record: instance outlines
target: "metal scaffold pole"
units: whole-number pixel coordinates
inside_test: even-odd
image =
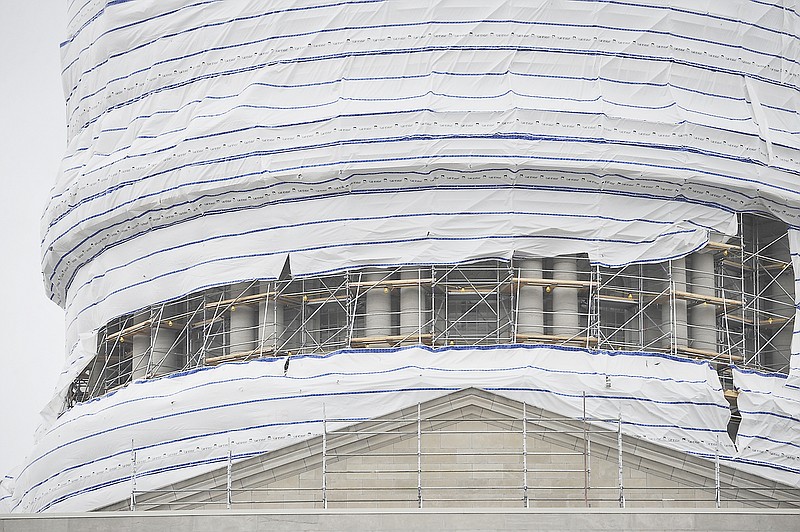
[[[134,442],[134,440],[131,440],[131,484],[130,507],[131,512],[136,510],[136,452]]]
[[[227,458],[226,483],[226,508],[231,510],[232,502],[232,452],[231,441],[229,437],[228,441]]]
[[[586,393],[584,390],[582,400],[583,398],[583,451],[584,473],[584,504],[586,507],[590,507],[589,500],[589,469],[588,446],[588,429],[587,422],[586,399]]]
[[[720,471],[719,441],[718,435],[716,440],[715,455],[715,504],[716,508],[721,508],[721,494]]]
[[[523,438],[523,499],[525,508],[529,508],[528,483],[528,460],[527,439],[528,441],[527,432],[527,405],[523,402],[522,430]]]
[[[322,495],[323,509],[328,509],[327,488],[327,426],[325,410],[323,405],[323,422],[322,445]]]
[[[623,477],[623,445],[622,422],[622,417],[620,413],[618,420],[617,438],[618,454],[618,476],[619,494],[618,499],[620,508],[625,508],[624,484]]]
[[[417,409],[417,488],[418,508],[422,508],[422,485],[421,480],[422,476],[421,457],[421,404],[418,402]]]

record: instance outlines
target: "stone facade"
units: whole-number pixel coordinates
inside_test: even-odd
[[[329,426],[324,446],[321,436],[271,453],[233,464],[231,478],[232,508],[255,510],[288,510],[327,509],[459,508],[576,508],[588,505],[594,508],[616,508],[620,507],[618,435],[611,425],[600,426],[564,418],[529,406],[524,409],[529,423],[523,435],[523,405],[473,388],[420,405],[419,434],[416,407],[342,429]],[[626,508],[715,508],[715,463],[628,436],[623,436],[622,481]],[[152,493],[137,494],[137,509],[174,510],[212,509],[227,506],[227,467]],[[721,508],[797,506],[797,497],[776,483],[720,466]],[[527,492],[522,443],[527,438]],[[105,509],[129,509],[129,501],[122,501]]]

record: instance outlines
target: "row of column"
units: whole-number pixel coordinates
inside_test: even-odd
[[[556,337],[570,337],[580,333],[582,327],[579,310],[580,298],[585,297],[580,289],[578,259],[572,255],[552,258],[553,287],[547,287],[534,283],[520,285],[517,304],[517,334],[522,337],[544,336],[546,330]],[[228,353],[240,353],[271,350],[284,324],[283,305],[276,305],[275,297],[265,297],[256,302],[232,304],[229,309]],[[672,332],[665,342],[714,352],[717,346],[716,309],[714,305],[702,304],[694,306],[690,312],[685,298],[671,296],[671,302],[662,304],[662,328]],[[133,379],[178,371],[178,351],[175,346],[179,330],[161,324],[144,329],[133,337]],[[419,271],[407,270],[401,272],[399,290],[399,335],[418,341],[429,312],[427,296],[419,281]],[[390,288],[381,286],[388,274],[384,271],[372,271],[362,276],[369,288],[364,295],[365,302],[364,337],[379,339],[392,335],[392,304]],[[673,260],[670,266],[671,292],[692,292],[702,295],[715,296],[714,257],[709,253],[698,253],[692,256],[692,269],[688,270],[685,258]],[[519,260],[516,264],[521,278],[539,280],[546,278],[542,258]],[[231,299],[245,298],[269,287],[257,284],[242,283],[230,286],[229,295]],[[136,316],[134,323],[150,320],[154,323],[160,321],[156,311],[148,311]],[[551,299],[551,322],[547,330],[545,322],[545,291]]]
[[[400,272],[400,280],[407,283],[401,283],[399,290],[400,305],[399,316],[399,336],[404,337],[417,337],[422,333],[421,329],[427,321],[428,308],[426,295],[422,288],[419,271],[415,270],[405,270]],[[391,291],[386,287],[381,287],[380,283],[387,280],[387,272],[374,272],[363,275],[370,287],[365,296],[365,318],[363,335],[367,338],[382,338],[392,335],[392,322]]]
[[[231,354],[261,352],[268,352],[274,349],[276,339],[281,336],[284,323],[284,306],[276,304],[275,297],[260,297],[256,302],[245,302],[232,304],[229,313],[228,352]],[[233,300],[267,292],[272,287],[271,283],[240,283],[230,287],[230,296]]]
[[[423,334],[423,327],[429,320],[428,297],[418,280],[420,272],[413,270],[401,271],[401,280],[406,280],[410,283],[401,283],[400,291],[400,336],[414,339],[415,335]],[[574,286],[562,287],[552,290],[552,331],[554,335],[569,336],[577,334],[580,330],[579,299],[578,283]],[[518,304],[518,334],[544,335],[544,288],[540,285],[521,285]],[[366,293],[365,336],[376,338],[390,336],[392,329],[390,293],[388,289],[374,288]],[[577,258],[569,256],[555,258],[553,264],[554,276],[561,281],[578,281]],[[543,279],[542,259],[528,259],[517,262],[521,278]],[[365,275],[365,279],[370,283],[379,283],[385,280],[386,272],[376,272]]]
[[[707,351],[717,351],[716,306],[709,304],[695,305],[690,312],[685,298],[673,293],[688,292],[710,296],[715,296],[714,259],[712,253],[696,253],[691,258],[691,271],[687,266],[685,258],[673,260],[670,265],[670,301],[662,304],[662,329],[672,331],[664,341],[667,348],[672,341],[679,346],[688,346]],[[546,288],[540,284],[521,284],[518,295],[517,332],[520,336],[543,336],[545,332],[545,292],[549,289],[552,305],[549,332],[558,337],[572,337],[582,330],[579,310],[580,298],[585,297],[578,282],[579,270],[577,258],[573,256],[560,256],[552,260],[553,286]],[[275,297],[260,298],[258,304],[246,303],[230,305],[229,314],[228,353],[240,353],[273,349],[275,337],[281,334],[275,328],[283,326],[283,305],[276,305]],[[167,373],[178,369],[174,346],[178,331],[164,326],[144,330],[133,338],[133,378]],[[379,339],[392,335],[392,308],[390,288],[381,286],[388,274],[384,271],[366,272],[363,277],[370,288],[365,293],[365,315],[363,337]],[[400,280],[409,282],[400,284],[399,334],[412,340],[421,334],[428,312],[427,296],[419,281],[419,272],[415,270],[401,271]],[[519,260],[516,265],[521,278],[539,280],[546,278],[542,258]],[[267,288],[249,283],[241,283],[230,287],[230,298],[244,298]],[[147,313],[136,317],[135,322],[158,318]]]
[[[691,256],[691,269],[687,268],[687,258],[675,259],[668,264],[667,286],[663,286],[663,281],[652,281],[657,284],[645,289],[654,294],[665,292],[670,300],[662,302],[660,326],[665,349],[675,345],[711,352],[717,352],[717,330],[716,305],[701,303],[689,309],[687,294],[692,293],[702,296],[716,296],[714,255],[710,253],[697,253]],[[577,283],[579,269],[576,257],[562,256],[553,259],[552,275],[553,285],[545,287],[540,283],[521,283],[518,295],[517,334],[522,337],[545,336],[545,292],[549,292],[552,303],[550,334],[559,337],[571,337],[583,330],[579,310],[580,299],[586,295],[580,288],[586,288]],[[517,262],[520,278],[542,281],[546,278],[542,259],[525,259]],[[559,281],[566,282],[560,286]]]
[[[531,336],[543,336],[545,332],[545,319],[544,293],[549,289],[552,299],[552,335],[568,337],[578,334],[581,328],[579,309],[579,287],[577,283],[572,286],[554,286],[546,288],[540,284],[528,284],[523,281],[519,288],[517,307],[517,335],[522,337]],[[576,257],[562,256],[553,259],[553,280],[572,282],[578,281],[578,265]],[[542,258],[518,260],[517,264],[520,279],[541,280],[545,278]]]
[[[132,338],[133,353],[132,362],[132,379],[136,379],[172,373],[181,369],[177,354],[178,350],[176,345],[179,331],[165,323],[159,323],[158,311],[146,311],[134,316],[134,324],[149,321],[155,325],[145,327]]]
[[[693,254],[688,258],[673,259],[668,265],[666,284],[651,280],[647,290],[654,293],[665,292],[667,300],[662,300],[660,333],[662,347],[669,349],[673,347],[682,348],[689,347],[709,353],[716,353],[718,349],[717,305],[705,302],[697,303],[690,306],[688,297],[692,294],[713,298],[717,295],[715,281],[715,261],[713,253],[701,252]]]
[[[134,324],[149,321],[151,325],[143,328],[132,336],[132,379],[136,379],[167,374],[181,369],[181,346],[177,345],[180,330],[163,319],[160,314],[163,310],[155,308],[145,311],[134,316]],[[254,303],[231,304],[228,309],[229,325],[226,339],[218,344],[227,345],[227,353],[241,353],[259,350],[259,339],[266,340],[272,336],[276,321],[282,323],[282,306],[275,306],[274,298],[267,298]],[[245,297],[259,293],[260,287],[258,283],[240,283],[229,287],[230,299]],[[164,308],[163,315],[173,315]]]

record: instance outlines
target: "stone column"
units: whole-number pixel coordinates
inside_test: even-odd
[[[716,305],[705,303],[701,303],[692,307],[690,315],[691,328],[692,348],[717,353]],[[692,270],[691,275],[691,291],[699,295],[716,296],[714,268],[715,264],[713,253],[701,252],[691,255]]]
[[[389,289],[381,286],[370,286],[366,294],[366,305],[365,328],[364,336],[369,337],[381,337],[391,335],[391,301]],[[363,277],[366,282],[379,282],[387,276],[386,272],[367,273]]]
[[[150,361],[151,341],[150,327],[147,327],[132,336],[132,370],[131,381],[145,377],[148,371],[148,366]],[[138,313],[134,317],[133,324],[136,325],[151,319],[151,311],[148,309]]]
[[[662,346],[661,331],[662,323],[663,319],[662,308],[655,304],[645,305],[643,309],[643,323],[644,327],[642,340],[645,350],[652,350]],[[657,264],[642,265],[642,271],[645,278],[643,282],[643,289],[646,295],[646,299],[657,297],[665,288],[663,280],[665,275],[662,266]]]
[[[259,300],[258,310],[259,322],[259,350],[261,354],[274,353],[280,346],[280,340],[282,336],[284,320],[283,317],[283,305],[277,302],[274,294],[265,297]],[[275,292],[275,283],[263,282],[260,286],[261,293]]]
[[[671,348],[671,341],[674,341],[677,346],[686,347],[688,342],[688,323],[687,300],[680,298],[674,298],[669,285],[671,276],[671,288],[678,292],[688,292],[685,258],[671,260],[671,264],[665,264],[667,271],[667,298],[662,305],[662,325],[665,333],[664,348]],[[668,335],[669,331],[672,331],[672,336]]]
[[[426,274],[419,268],[401,270],[401,279],[411,281],[415,284],[400,287],[400,335],[408,338],[407,343],[423,343],[420,335],[429,332],[424,329],[424,325],[427,321],[427,307],[424,290],[419,282]]]
[[[544,287],[540,285],[527,285],[523,283],[518,289],[517,314],[517,334],[520,335],[522,341],[526,341],[526,335],[544,335],[544,308],[543,293]],[[542,258],[518,260],[517,264],[520,278],[527,279],[543,279]]]
[[[181,369],[179,364],[178,347],[175,343],[178,335],[178,331],[170,327],[164,321],[156,327],[156,325],[151,326],[152,343],[152,349],[150,361],[151,372],[153,376],[172,373]]]
[[[553,334],[559,336],[572,336],[578,334],[580,327],[580,318],[578,312],[578,287],[553,286]],[[553,263],[553,281],[576,281],[578,277],[577,272],[577,262],[574,256],[563,256],[554,258]]]
[[[257,348],[259,324],[258,308],[254,303],[232,303],[229,309],[230,322],[229,335],[229,354],[252,352]],[[229,294],[232,299],[253,295],[256,291],[257,283],[253,286],[253,282],[243,282],[231,286]]]

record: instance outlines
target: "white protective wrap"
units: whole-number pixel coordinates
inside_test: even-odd
[[[18,511],[88,509],[126,496],[131,437],[140,442],[145,467],[164,471],[141,477],[142,490],[219,466],[222,439],[250,432],[258,443],[240,453],[267,451],[282,444],[268,426],[254,427],[251,399],[269,397],[287,407],[271,413],[274,423],[313,420],[295,428],[299,438],[317,433],[322,399],[304,396],[311,388],[322,394],[393,389],[376,402],[359,395],[330,396],[331,414],[365,419],[466,385],[492,389],[568,415],[576,415],[574,394],[592,390],[591,414],[615,416],[622,407],[630,432],[699,454],[712,453],[710,435],[725,434],[728,409],[709,366],[660,357],[600,354],[550,348],[497,348],[504,356],[485,361],[479,348],[346,353],[291,362],[298,373],[284,380],[275,361],[235,364],[134,385],[75,408],[56,420],[69,386],[96,354],[96,331],[112,318],[213,285],[277,277],[288,262],[294,276],[372,265],[453,263],[467,260],[586,253],[594,263],[612,266],[677,258],[704,246],[710,230],[734,235],[737,212],[766,212],[800,226],[798,127],[798,12],[793,0],[510,0],[490,2],[459,0],[73,0],[63,56],[69,139],[67,153],[43,220],[43,267],[48,293],[67,310],[67,361],[49,411],[52,420],[5,502]],[[620,387],[607,391],[594,380],[612,368]],[[542,383],[538,372],[566,369],[579,374]],[[314,378],[333,357],[342,379]],[[502,372],[474,370],[498,363]],[[616,393],[629,393],[631,400],[608,399]],[[170,442],[177,429],[188,440]],[[511,391],[498,388],[535,388],[547,391]],[[180,452],[198,463],[190,469]],[[791,250],[800,252],[794,230]],[[440,391],[414,391],[431,385]]]
[[[798,15],[789,2],[645,1],[582,0],[477,2],[458,0],[283,0],[267,4],[249,1],[135,0],[85,3],[75,0],[63,53],[70,144],[44,220],[43,261],[47,289],[67,310],[69,360],[59,386],[61,393],[95,354],[78,341],[116,316],[208,286],[246,279],[277,277],[288,257],[292,273],[299,275],[360,265],[457,262],[480,257],[543,256],[586,252],[595,263],[615,265],[686,255],[706,242],[708,228],[727,234],[735,231],[734,211],[771,212],[790,222],[798,219],[797,144]]]
[[[119,391],[70,409],[41,438],[30,459],[17,478],[14,496],[5,502],[15,511],[84,511],[129,498],[131,489],[132,445],[136,452],[136,488],[144,492],[224,466],[231,438],[236,460],[266,452],[321,434],[323,416],[360,422],[468,387],[476,387],[574,418],[582,417],[584,392],[588,416],[612,421],[622,416],[624,432],[684,451],[706,455],[715,453],[718,437],[724,455],[733,450],[726,431],[730,412],[715,371],[706,363],[671,357],[638,353],[588,351],[576,348],[541,346],[495,346],[433,349],[416,347],[398,349],[341,351],[325,356],[300,356],[291,358],[288,375],[284,377],[284,359],[265,359],[244,363],[232,363],[154,380],[136,382]],[[604,426],[614,430],[615,421]]]
[[[736,440],[738,450],[735,466],[762,476],[800,487],[800,390],[786,385],[786,376],[778,374],[765,374],[750,370],[734,369],[734,383],[739,390],[738,407],[742,417]]]
[[[800,273],[800,235],[800,231],[795,227],[790,227],[788,231],[788,235],[792,268],[794,275],[794,285],[795,315],[792,324],[791,356],[788,377],[786,381],[786,386],[800,390]]]

